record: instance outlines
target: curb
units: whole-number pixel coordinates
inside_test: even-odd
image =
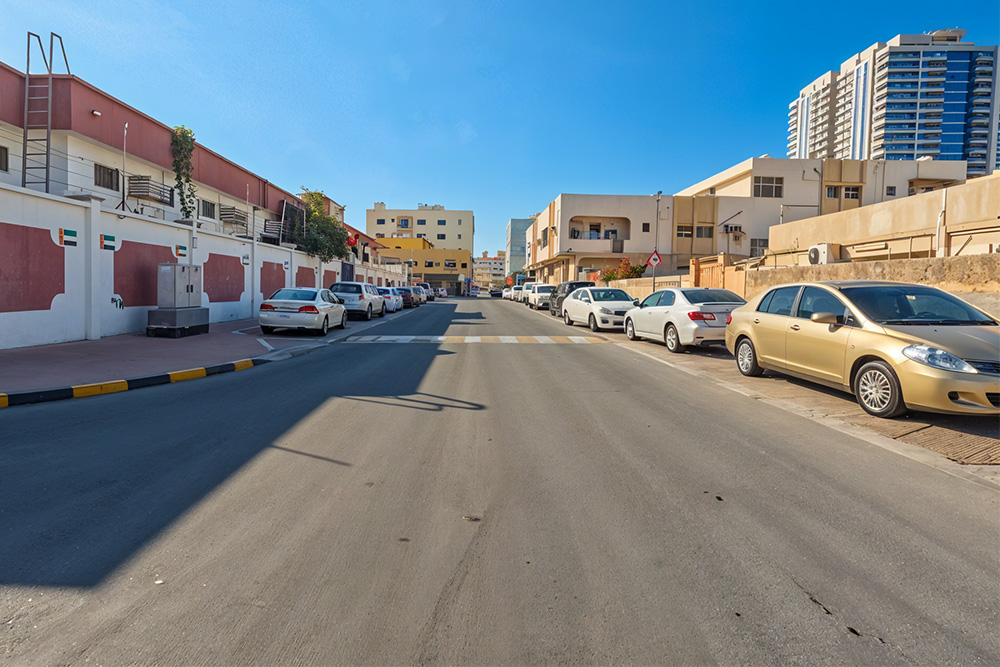
[[[144,376],[130,379],[20,392],[8,394],[0,393],[0,408],[107,394],[178,382],[247,369],[268,363],[272,360],[261,358],[252,358],[210,366]]]

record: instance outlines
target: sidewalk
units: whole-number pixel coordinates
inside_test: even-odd
[[[303,333],[281,333],[263,337],[255,318],[211,324],[209,333],[176,339],[145,336],[144,332],[109,337],[91,341],[81,341],[16,349],[0,350],[0,393],[12,393],[114,381],[212,366],[259,357],[273,357],[275,352],[293,347],[321,345],[337,339],[333,332],[325,338]]]

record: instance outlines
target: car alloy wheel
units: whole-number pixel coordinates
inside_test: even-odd
[[[563,312],[564,321],[566,325],[573,326],[574,323],[567,310]]]
[[[600,327],[599,328],[595,315],[591,314],[588,320],[589,328],[595,332],[599,331]]]
[[[874,416],[884,418],[890,418],[898,416],[906,412],[906,407],[902,400],[901,392],[898,380],[889,366],[880,361],[873,361],[864,365],[858,372],[855,378],[854,388],[856,397],[860,406],[868,413]]]
[[[764,370],[757,364],[755,349],[753,345],[749,339],[744,338],[738,342],[736,350],[737,365],[740,372],[745,376],[755,377],[761,375]]]
[[[627,319],[625,323],[625,334],[628,340],[632,341],[636,340],[634,325],[631,319]]]
[[[384,318],[386,314],[387,310],[385,304],[383,303],[379,316]]]
[[[668,324],[665,330],[664,337],[665,344],[668,350],[673,353],[679,353],[684,350],[684,346],[679,341],[679,336],[675,326],[672,324]]]
[[[373,315],[372,309],[373,308],[369,305],[366,311],[365,319],[370,321],[371,320]]]
[[[325,317],[322,323],[321,327],[317,332],[319,336],[326,336],[329,331],[329,318]]]
[[[339,327],[341,329],[345,329],[347,325],[347,317],[346,310],[342,315],[342,316]]]

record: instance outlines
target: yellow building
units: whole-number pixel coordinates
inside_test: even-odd
[[[379,250],[379,255],[386,264],[410,264],[411,282],[427,282],[434,288],[445,287],[450,294],[464,294],[468,292],[466,280],[471,278],[472,256],[469,250],[435,248],[433,244],[424,238],[384,238],[378,240],[387,247]]]

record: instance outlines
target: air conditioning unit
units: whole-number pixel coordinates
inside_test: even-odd
[[[840,244],[826,243],[811,246],[808,253],[808,258],[809,264],[813,265],[828,264],[836,262],[840,259]]]

